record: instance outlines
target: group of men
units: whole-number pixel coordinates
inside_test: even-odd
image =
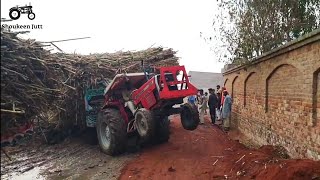
[[[211,120],[212,125],[216,125],[216,121],[222,121],[223,129],[227,132],[230,128],[230,124],[231,108],[232,102],[231,97],[225,87],[220,88],[220,85],[216,85],[216,90],[211,88],[208,89],[209,93],[205,92],[205,94],[203,89],[200,89],[197,96],[189,96],[188,101],[189,103],[193,105],[198,106],[198,110],[200,111],[200,124],[204,124],[204,116],[206,112],[206,111],[209,107],[209,109]]]

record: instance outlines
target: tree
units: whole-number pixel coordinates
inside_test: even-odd
[[[212,47],[212,49],[219,58],[219,60],[228,63],[240,64],[245,63],[264,53],[282,45],[287,42],[299,37],[320,27],[320,0],[217,0],[219,10],[214,19],[213,24],[213,28],[215,32],[214,36],[208,38],[202,35]]]

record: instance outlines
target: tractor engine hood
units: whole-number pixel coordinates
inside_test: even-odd
[[[126,87],[125,86],[126,81],[129,81],[134,87],[138,82],[145,81],[145,77],[146,78],[144,73],[128,73],[126,74],[117,74],[114,78],[106,88],[104,93],[106,94],[104,95],[110,94],[113,92],[120,90],[122,90]]]

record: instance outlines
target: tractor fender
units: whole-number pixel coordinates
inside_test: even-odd
[[[12,7],[12,9],[11,7],[9,11],[15,10],[19,10],[20,9],[16,7]]]

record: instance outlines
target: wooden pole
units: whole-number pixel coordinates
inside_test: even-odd
[[[81,38],[76,38],[70,39],[60,40],[54,41],[42,42],[39,43],[49,43],[52,44],[50,43],[61,42],[70,41],[74,40],[87,39],[92,37],[83,37]]]

